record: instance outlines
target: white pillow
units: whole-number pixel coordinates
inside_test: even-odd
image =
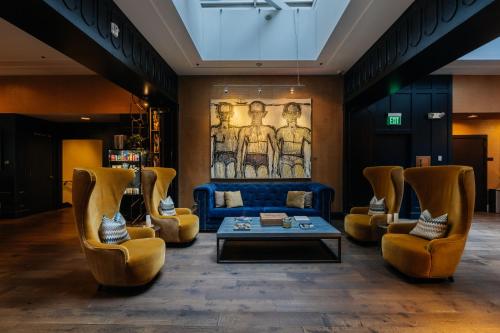
[[[377,215],[384,214],[386,213],[385,198],[377,199],[374,195],[370,202],[369,206],[368,215]]]
[[[218,208],[223,207],[225,206],[225,202],[224,193],[226,192],[220,191],[215,191],[215,207]]]
[[[416,225],[410,232],[410,234],[416,236],[430,240],[438,238],[442,238],[446,235],[448,227],[447,222],[447,214],[444,214],[438,217],[433,218],[428,210],[424,210],[421,214],[419,219]]]
[[[171,197],[169,195],[167,198],[163,199],[160,200],[160,202],[158,210],[161,216],[172,216],[176,215],[175,206],[173,201]]]

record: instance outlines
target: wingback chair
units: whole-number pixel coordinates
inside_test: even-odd
[[[345,217],[344,226],[346,234],[359,241],[373,242],[380,239],[380,233],[377,229],[377,224],[386,222],[388,214],[399,213],[402,200],[404,187],[403,168],[399,166],[377,166],[375,167],[368,167],[363,170],[363,174],[371,184],[373,192],[377,199],[384,198],[387,211],[387,214],[372,215],[368,215],[369,207],[353,207],[348,215]]]
[[[93,275],[99,284],[107,286],[137,286],[146,284],[152,280],[164,265],[165,257],[165,244],[162,239],[154,238],[154,232],[151,228],[133,227],[127,227],[131,239],[120,244],[107,244],[100,241],[98,232],[103,216],[112,217],[119,211],[120,202],[127,186],[133,179],[135,173],[131,170],[103,168],[95,169],[74,169],[73,174],[73,205],[75,220],[81,245]]]
[[[150,167],[152,168],[144,168],[142,172],[142,182],[144,199],[147,212],[151,217],[152,223],[160,227],[160,237],[164,239],[166,243],[188,243],[194,240],[198,234],[199,230],[199,221],[198,216],[192,214],[191,210],[187,208],[175,208],[176,215],[172,216],[161,216],[158,210],[160,201],[166,197],[170,184],[176,175],[176,171],[171,168]]]
[[[448,233],[446,237],[432,240],[428,240],[408,234],[417,223],[399,223],[390,225],[387,234],[382,237],[382,248],[383,258],[390,264],[406,275],[416,278],[452,278],[464,249],[474,210],[475,192],[475,183],[473,169],[465,166],[437,166],[433,167],[419,167],[406,169],[404,173],[405,179],[416,192],[420,205],[421,210],[427,210],[435,217],[448,213]]]

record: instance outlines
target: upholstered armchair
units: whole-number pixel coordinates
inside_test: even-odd
[[[384,198],[387,211],[387,214],[368,215],[369,207],[353,207],[348,215],[345,217],[344,226],[346,234],[359,241],[373,242],[380,239],[380,233],[377,229],[377,224],[386,223],[388,214],[399,213],[402,200],[404,187],[403,168],[398,166],[379,166],[375,167],[368,167],[363,170],[363,174],[371,185],[375,196],[379,199]]]
[[[128,184],[132,181],[134,174],[132,170],[104,168],[96,169],[75,169],[73,173],[73,205],[75,220],[81,245],[93,275],[99,284],[107,286],[137,286],[146,284],[152,280],[164,265],[165,257],[165,245],[162,239],[154,238],[154,232],[151,228],[127,227],[131,239],[120,244],[106,244],[101,242],[98,233],[103,216],[112,217],[118,212],[123,194]]]
[[[432,240],[423,239],[409,234],[417,223],[398,223],[389,226],[388,233],[382,237],[382,248],[383,258],[390,264],[406,275],[416,278],[451,278],[457,267],[464,249],[474,210],[475,192],[475,183],[473,169],[465,166],[436,166],[434,167],[419,167],[406,169],[404,173],[405,179],[416,192],[420,205],[421,210],[428,210],[434,218],[448,213],[448,233],[446,237]]]
[[[170,168],[151,167],[153,168],[144,168],[142,172],[142,182],[144,199],[147,212],[151,217],[152,223],[160,227],[160,237],[164,239],[166,243],[188,243],[194,240],[198,234],[199,230],[199,220],[197,216],[192,214],[191,210],[187,208],[175,208],[176,215],[172,216],[161,216],[158,210],[160,201],[166,197],[170,184],[176,175],[176,171]]]

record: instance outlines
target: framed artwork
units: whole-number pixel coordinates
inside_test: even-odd
[[[311,148],[312,128],[311,118],[312,108],[311,99],[212,99],[210,105],[210,115],[211,175],[212,179],[304,179],[311,178]]]

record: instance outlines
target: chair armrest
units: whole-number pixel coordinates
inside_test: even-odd
[[[430,241],[427,246],[427,250],[432,254],[438,252],[444,251],[453,252],[461,252],[465,244],[465,238],[461,235],[454,235],[444,238],[435,239]]]
[[[122,258],[124,264],[128,263],[129,257],[129,253],[127,248],[118,244],[107,244],[94,240],[86,240],[85,243],[87,250],[94,252],[101,252],[102,255],[109,254],[114,257],[118,256]]]
[[[387,225],[387,214],[377,214],[371,216],[370,223],[372,225],[383,225],[383,226]]]
[[[129,234],[132,239],[150,238],[154,238],[155,234],[153,229],[148,227],[127,227],[127,230]]]
[[[399,223],[395,223],[389,224],[387,233],[400,234],[407,234],[414,228],[417,223],[418,222],[409,222],[411,223],[403,222],[397,222]]]
[[[350,214],[368,214],[369,207],[352,207],[350,211]]]
[[[191,209],[187,208],[175,208],[176,214],[177,215],[187,215],[192,214],[192,213]]]

